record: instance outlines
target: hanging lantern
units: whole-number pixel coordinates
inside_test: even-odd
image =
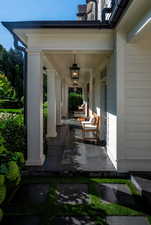
[[[74,80],[73,82],[73,86],[78,86],[78,84],[77,80]]]
[[[80,68],[76,62],[76,57],[74,54],[74,62],[72,66],[71,68],[70,66],[71,78],[73,80],[79,80]]]

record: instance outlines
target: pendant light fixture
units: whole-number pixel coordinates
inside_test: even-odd
[[[79,80],[80,68],[76,62],[76,55],[74,55],[74,62],[72,66],[70,67],[71,79],[74,80]]]

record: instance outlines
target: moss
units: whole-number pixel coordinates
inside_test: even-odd
[[[9,162],[8,163],[8,171],[6,175],[7,179],[11,181],[15,181],[19,178],[17,177],[20,177],[20,171],[18,165],[15,163],[17,162],[11,161]]]
[[[0,185],[0,204],[3,204],[1,203],[5,200],[6,194],[6,186],[4,185]]]
[[[2,220],[3,216],[3,212],[1,208],[0,209],[0,223]]]
[[[4,175],[0,175],[0,185],[3,185],[5,181],[5,176]]]

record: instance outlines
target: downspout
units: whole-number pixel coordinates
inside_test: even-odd
[[[27,140],[27,61],[28,57],[27,53],[26,48],[18,45],[18,41],[19,41],[17,37],[15,37],[17,36],[13,34],[14,42],[14,47],[18,50],[23,52],[24,54],[23,70],[23,86],[24,102],[24,122],[25,136],[25,140]],[[25,157],[27,156],[26,154]]]

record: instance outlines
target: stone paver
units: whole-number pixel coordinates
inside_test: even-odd
[[[58,201],[59,203],[68,204],[76,205],[77,204],[82,204],[89,203],[88,190],[88,188],[86,184],[59,184],[58,187]]]
[[[17,192],[12,201],[12,203],[16,204],[16,202],[22,204],[23,202],[27,202],[29,204],[38,204],[45,203],[47,196],[47,194],[49,190],[49,184],[25,184],[20,187],[20,188]],[[28,202],[27,200],[28,198]]]
[[[41,225],[41,218],[38,216],[33,216],[23,215],[25,216],[21,215],[23,216],[19,215],[21,216],[17,215],[19,216],[8,216],[4,217],[3,222],[2,220],[2,225]]]
[[[20,187],[20,188],[16,193],[12,200],[6,208],[6,213],[8,210],[15,213],[17,212],[24,213],[30,213],[30,208],[32,208],[32,212],[36,212],[37,208],[40,212],[39,206],[41,206],[45,204],[47,198],[47,194],[49,190],[49,184],[25,184]]]
[[[53,222],[53,225],[96,225],[95,221],[89,217],[88,216],[86,217],[87,216],[83,217],[66,216],[64,217],[56,217]],[[49,224],[50,223],[46,224],[49,225]]]
[[[108,218],[107,216],[107,221],[108,225],[149,225],[148,220],[147,222],[147,218],[143,217],[135,216],[109,216]]]
[[[105,202],[117,203],[122,206],[126,206],[137,210],[138,208],[138,201],[136,201],[132,195],[127,185],[125,184],[116,184],[102,183],[97,185],[97,189],[100,194],[102,200]]]
[[[100,171],[104,170],[111,171],[115,171],[115,169],[112,163],[107,155],[104,147],[97,145],[92,142],[84,143],[82,140],[82,134],[80,129],[80,124],[78,121],[74,120],[70,119],[72,120],[64,120],[64,125],[60,127],[57,128],[57,134],[58,134],[56,138],[48,138],[48,146],[47,161],[43,167],[42,166],[41,170],[54,171],[68,171],[66,170],[73,171],[80,171],[78,170],[85,171]]]

